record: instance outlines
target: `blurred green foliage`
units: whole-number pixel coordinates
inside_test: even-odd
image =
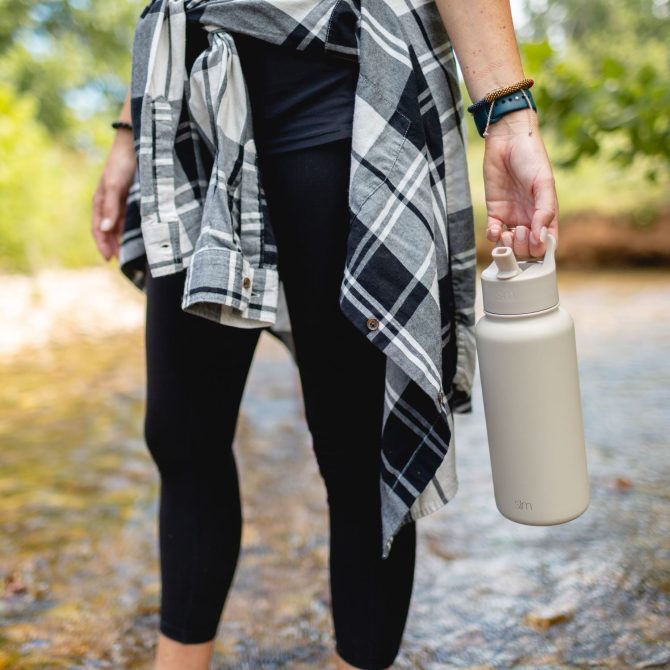
[[[10,83],[19,95],[27,94],[37,102],[37,118],[51,134],[57,136],[60,141],[77,145],[86,139],[81,122],[96,114],[110,114],[122,102],[129,79],[132,37],[134,25],[143,5],[133,0],[0,0],[0,81]]]
[[[135,23],[146,2],[123,0],[0,0],[0,270],[27,272],[51,264],[78,265],[102,262],[90,234],[90,201],[112,134],[109,123],[118,113],[130,76],[131,43]],[[624,206],[658,202],[670,164],[670,0],[592,0],[586,4],[575,0],[523,0],[528,20],[519,32],[526,72],[535,78],[540,117],[555,165],[566,168],[557,173],[560,201],[574,208]],[[477,136],[470,144],[474,197],[481,203],[481,142]],[[603,156],[611,166],[628,166],[626,187],[620,179],[613,190]],[[644,175],[659,182],[643,186]]]
[[[133,26],[144,5],[133,0],[0,0],[0,269],[4,271],[29,272],[50,265],[75,266],[101,262],[90,234],[90,202],[102,161],[113,135],[108,122],[116,116],[126,93],[130,72]]]
[[[86,223],[89,216],[89,203],[95,176],[90,170],[91,160],[85,155],[62,146],[52,137],[39,119],[37,102],[32,96],[20,94],[8,84],[0,82],[0,256],[2,271],[29,272],[51,264],[74,266],[93,263],[97,258]]]
[[[667,179],[670,175],[670,5],[667,0],[591,0],[587,3],[576,0],[524,0],[529,19],[521,49],[526,73],[537,80],[534,91],[543,125],[556,141],[558,152],[554,159],[556,165],[571,169],[585,156],[602,156],[622,167],[636,163],[650,180]]]

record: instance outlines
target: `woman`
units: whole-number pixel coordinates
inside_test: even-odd
[[[326,39],[313,42],[341,55],[356,53],[367,74],[359,72],[357,59],[328,57],[317,49],[290,50],[253,38],[246,30],[232,31],[249,90],[259,167],[279,256],[279,274],[285,288],[308,422],[317,462],[327,490],[330,526],[330,576],[337,668],[390,668],[399,650],[412,592],[416,539],[414,519],[437,508],[432,502],[416,513],[416,494],[397,506],[392,527],[383,527],[385,554],[380,558],[381,517],[390,518],[391,493],[379,488],[380,454],[379,431],[393,386],[385,386],[386,357],[373,338],[383,329],[377,318],[366,319],[371,341],[361,336],[339,309],[338,298],[352,249],[359,218],[379,213],[369,205],[350,218],[349,199],[375,204],[389,192],[372,187],[396,188],[392,197],[424,215],[440,203],[424,203],[397,188],[404,169],[369,183],[350,179],[350,166],[364,164],[365,129],[373,129],[372,115],[384,113],[358,104],[359,125],[352,124],[355,88],[369,87],[382,107],[392,96],[373,82],[372,48],[416,72],[406,108],[388,107],[389,140],[375,156],[383,161],[394,146],[401,152],[389,166],[399,166],[411,150],[421,159],[432,140],[432,162],[426,162],[425,182],[440,185],[443,148],[430,135],[429,87],[418,91],[422,76],[447,60],[438,29],[432,48],[416,59],[416,44],[403,44],[400,13],[388,16],[389,5],[364,3],[361,51],[351,45],[356,23],[349,20],[358,7],[342,0],[332,3],[326,32],[297,33],[296,44],[318,34]],[[162,274],[154,255],[154,271],[146,273],[147,408],[144,437],[161,474],[160,535],[162,594],[157,670],[208,668],[214,638],[238,560],[242,522],[236,466],[231,447],[243,388],[261,328],[225,326],[220,309],[210,321],[180,308],[191,284],[184,269]],[[552,171],[533,111],[526,107],[495,117],[491,103],[480,103],[487,112],[484,163],[488,241],[512,247],[517,257],[542,257],[545,247],[540,233],[545,227],[557,240],[558,208]],[[475,101],[524,77],[507,0],[437,0],[402,13],[402,21],[429,18],[436,7],[459,60],[469,95]],[[127,197],[136,170],[133,136],[122,127],[117,133],[93,201],[93,236],[106,261],[119,254]],[[205,32],[196,27],[186,34],[187,67],[206,73],[214,60],[196,61],[207,47]],[[161,110],[150,108],[146,119],[128,97],[120,117],[130,125],[151,124]],[[162,158],[144,169],[143,200],[152,200],[152,169],[165,163]],[[457,368],[455,349],[446,347],[445,376],[450,381]],[[227,5],[241,14],[224,20],[245,27],[244,2]],[[227,37],[210,35],[218,44],[217,59],[232,51]],[[440,129],[456,111],[459,94],[451,93],[452,109],[441,110]],[[168,18],[167,4],[157,1],[148,5]],[[200,18],[214,3],[196,3]],[[424,411],[408,402],[405,417]],[[219,116],[210,128],[213,134],[226,119]],[[266,7],[295,8],[278,0]],[[235,355],[211,356],[218,347]],[[473,276],[467,268],[464,280],[471,289]],[[420,97],[416,118],[407,116]],[[450,410],[456,406],[453,394],[447,393]]]

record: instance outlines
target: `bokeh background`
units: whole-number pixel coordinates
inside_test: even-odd
[[[478,373],[472,414],[456,417],[460,490],[445,509],[419,522],[420,542],[415,594],[398,668],[442,670],[457,668],[591,669],[670,668],[670,438],[670,2],[666,0],[518,0],[512,3],[526,74],[534,78],[541,125],[555,170],[561,211],[558,256],[560,301],[575,319],[592,495],[588,512],[563,527],[533,528],[506,521],[495,509]],[[159,585],[156,542],[157,476],[141,438],[144,396],[143,295],[119,273],[117,261],[103,262],[90,236],[90,201],[113,135],[108,123],[117,116],[128,85],[133,26],[144,4],[126,0],[0,0],[0,670],[36,668],[149,668],[158,617]],[[297,372],[281,344],[263,334],[245,393],[236,442],[245,514],[242,557],[216,643],[216,668],[325,668],[331,645],[327,560],[328,533],[325,496],[305,427]],[[468,150],[477,227],[479,272],[490,261],[481,173],[483,143],[469,122]]]

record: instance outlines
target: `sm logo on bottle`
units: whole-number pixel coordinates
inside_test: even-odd
[[[528,511],[532,511],[532,503],[525,501],[519,500],[515,500],[514,502],[517,509],[522,510]]]
[[[509,287],[497,287],[497,298],[505,300],[512,300],[516,298],[516,292],[513,288]]]

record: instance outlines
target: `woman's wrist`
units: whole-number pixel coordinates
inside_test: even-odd
[[[479,67],[476,78],[472,76],[463,75],[468,93],[472,101],[477,101],[493,90],[517,81],[523,80],[525,76],[521,68],[514,67],[510,68],[508,63],[495,61]]]
[[[135,149],[133,133],[123,129],[114,130],[115,135],[113,140],[111,150],[115,152],[120,152],[129,156],[135,156]]]
[[[495,123],[489,125],[487,132],[487,137],[510,137],[520,135],[529,135],[529,124],[533,135],[539,134],[539,126],[537,112],[530,110],[530,121],[529,119],[529,109],[520,109],[506,114]]]
[[[116,132],[117,136],[122,135],[130,135],[132,139],[132,120],[130,102],[130,92],[128,92],[126,96],[121,110],[117,119],[117,123]]]

